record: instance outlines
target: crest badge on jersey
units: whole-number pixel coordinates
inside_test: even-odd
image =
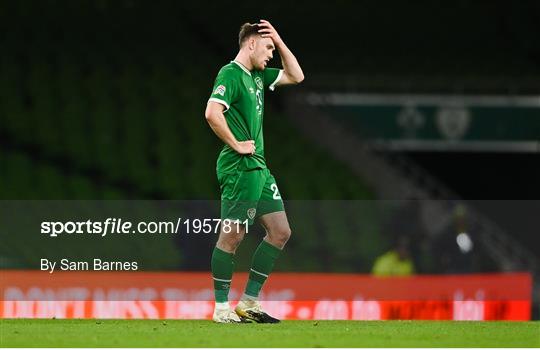
[[[222,96],[224,96],[226,89],[227,88],[223,85],[220,85],[215,89],[214,94],[218,94]]]
[[[256,208],[251,208],[247,210],[247,214],[250,219],[254,219],[256,214]]]
[[[255,80],[255,82],[258,88],[263,89],[263,83],[261,78],[260,77],[256,77]]]

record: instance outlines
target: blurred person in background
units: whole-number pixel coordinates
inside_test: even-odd
[[[390,238],[390,242],[394,242],[394,247],[398,247],[399,240],[406,240],[406,249],[414,267],[415,273],[433,273],[434,265],[434,259],[429,231],[426,227],[430,223],[426,223],[423,217],[426,210],[426,202],[415,196],[409,196],[406,200],[393,202],[398,205],[389,213],[384,215],[383,228],[383,236]]]
[[[372,269],[372,274],[376,276],[408,276],[415,273],[414,263],[411,257],[410,250],[410,238],[407,236],[400,236],[393,248],[376,259]]]

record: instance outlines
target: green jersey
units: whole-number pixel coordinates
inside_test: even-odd
[[[221,104],[225,107],[224,114],[228,125],[232,133],[238,141],[255,140],[256,153],[252,155],[240,155],[226,144],[220,154],[217,161],[217,172],[223,174],[255,169],[266,169],[266,164],[264,156],[263,124],[264,110],[264,90],[268,88],[273,91],[283,72],[278,69],[268,68],[261,71],[257,70],[250,71],[239,62],[233,61],[221,68],[214,83],[213,91],[209,100]]]

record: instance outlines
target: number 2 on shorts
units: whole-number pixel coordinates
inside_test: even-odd
[[[278,187],[277,187],[276,183],[272,183],[270,187],[273,192],[273,199],[278,200],[282,199],[279,193]]]

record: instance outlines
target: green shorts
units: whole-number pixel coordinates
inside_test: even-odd
[[[255,219],[266,214],[285,210],[283,202],[274,177],[268,169],[254,169],[256,170],[242,171],[232,174],[222,174],[218,173],[218,180],[221,192],[221,219],[239,220],[243,222],[248,219],[249,224],[252,225]]]

